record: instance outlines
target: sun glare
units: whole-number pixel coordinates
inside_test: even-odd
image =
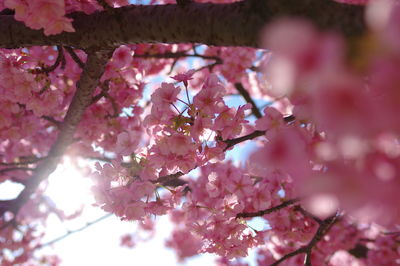
[[[91,191],[92,182],[89,177],[83,176],[82,172],[74,166],[68,158],[63,163],[58,166],[55,172],[53,172],[49,178],[48,186],[45,193],[54,203],[58,208],[64,210],[67,215],[75,211],[84,205],[91,205],[94,201]]]

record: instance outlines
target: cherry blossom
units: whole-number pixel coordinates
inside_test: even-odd
[[[94,206],[122,220],[135,222],[137,230],[121,237],[121,246],[132,248],[156,234],[156,217],[168,215],[174,227],[165,245],[174,250],[180,262],[202,253],[211,253],[217,256],[216,265],[249,265],[249,253],[259,265],[393,265],[399,262],[399,212],[400,148],[398,115],[400,106],[399,79],[399,29],[400,7],[394,1],[340,0],[306,4],[299,0],[296,8],[278,1],[216,1],[212,3],[164,0],[153,0],[143,6],[124,0],[0,0],[0,25],[6,25],[0,42],[0,183],[16,182],[24,188],[15,199],[0,199],[0,265],[60,265],[59,257],[41,254],[48,219],[54,214],[62,221],[76,219],[83,209],[70,213],[60,209],[46,193],[47,178],[59,165],[69,161],[93,181],[91,192],[94,198]],[[120,28],[105,39],[95,21],[105,17],[111,22],[104,29]],[[321,5],[344,11],[333,16],[331,10],[313,14]],[[261,13],[266,6],[273,11],[275,19]],[[207,7],[210,17],[195,17]],[[365,22],[353,21],[365,10]],[[161,27],[158,22],[170,16],[170,23]],[[227,11],[216,20],[213,16],[222,8]],[[125,27],[135,21],[135,34]],[[251,35],[254,24],[262,36]],[[181,24],[182,17],[197,22]],[[230,36],[231,26],[235,28],[235,36]]]

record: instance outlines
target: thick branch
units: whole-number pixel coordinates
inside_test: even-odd
[[[168,59],[172,58],[174,59],[178,59],[188,57],[200,58],[206,60],[214,60],[220,63],[221,64],[222,63],[222,59],[220,57],[216,56],[210,56],[198,54],[190,54],[185,51],[181,51],[183,52],[169,52],[158,54],[135,54],[134,57],[139,58],[151,58]]]
[[[248,46],[259,47],[259,35],[265,25],[278,17],[291,16],[307,18],[320,28],[336,30],[350,36],[358,35],[364,30],[363,13],[363,7],[340,4],[329,0],[261,0],[257,1],[245,0],[245,1],[227,4],[199,3],[192,2],[182,6],[172,4],[166,5],[128,6],[117,9],[106,10],[88,15],[81,13],[69,14],[74,20],[73,25],[76,31],[72,33],[65,32],[54,36],[45,36],[42,30],[33,30],[26,27],[23,23],[16,21],[12,15],[0,15],[0,48],[17,48],[38,45],[60,45],[78,48],[114,47],[123,44],[128,44],[152,42],[175,43],[201,43],[210,45],[229,46]]]
[[[88,59],[80,79],[77,83],[77,90],[69,107],[67,113],[61,126],[60,127],[60,132],[56,141],[51,148],[47,157],[39,163],[32,176],[26,181],[24,190],[13,200],[0,202],[0,215],[6,211],[17,213],[22,206],[29,200],[30,196],[34,193],[41,182],[46,179],[56,168],[66,148],[72,143],[75,130],[86,108],[91,102],[93,93],[104,70],[106,64],[111,54],[109,51],[101,51],[89,54]]]

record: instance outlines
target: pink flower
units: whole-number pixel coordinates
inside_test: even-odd
[[[259,211],[260,210],[264,210],[270,207],[271,205],[271,191],[267,183],[264,182],[252,194],[252,199],[251,201],[253,206],[255,210]]]
[[[133,248],[135,245],[135,243],[131,235],[129,234],[127,234],[123,236],[122,235],[120,244],[122,247]]]
[[[185,135],[179,134],[175,134],[168,138],[168,145],[171,152],[172,153],[178,155],[186,155],[191,152],[193,152],[194,148],[195,148],[192,142],[190,137]]]
[[[188,80],[194,79],[192,77],[195,72],[195,70],[191,69],[193,70],[190,70],[185,73],[181,73],[176,75],[172,77],[171,78],[177,81],[185,83],[184,84],[186,88],[188,85]]]
[[[165,202],[161,200],[155,200],[157,201],[152,201],[147,203],[146,210],[147,213],[155,215],[165,215],[171,208],[171,207],[164,204]]]
[[[123,132],[118,135],[115,150],[115,152],[121,155],[130,155],[137,147],[139,143],[141,137],[139,132],[135,131],[131,131],[127,132]]]
[[[179,156],[183,156],[187,155],[195,150],[195,147],[192,142],[190,137],[189,136],[177,133],[175,133],[171,136],[167,136],[161,139],[160,140],[157,144],[157,148],[160,153],[161,154],[166,156],[171,155]]]
[[[29,3],[27,5],[24,1],[18,0],[5,0],[5,6],[12,9],[16,9],[16,19],[24,22],[29,27],[35,29],[39,29],[43,28],[45,35],[51,35],[61,33],[62,31],[73,32],[75,31],[72,25],[72,19],[65,17],[65,4],[64,0],[47,0],[25,1]]]
[[[175,249],[176,252],[179,259],[179,261],[183,261],[186,257],[191,257],[201,252],[202,242],[200,238],[193,234],[188,230],[174,230],[172,234],[171,238],[166,241],[166,246]]]
[[[28,5],[25,1],[19,0],[5,0],[4,3],[5,7],[16,10],[15,11],[15,19],[20,21],[24,21],[27,18],[28,14]]]
[[[249,197],[254,193],[253,188],[253,181],[251,180],[249,175],[248,175],[243,174],[235,172],[237,173],[232,173],[229,178],[226,182],[225,186],[228,191],[238,196],[239,199],[245,199],[243,198]]]
[[[269,141],[260,149],[251,155],[251,163],[255,163],[260,167],[272,171],[276,169],[283,170],[297,178],[303,178],[310,172],[310,157],[308,153],[307,146],[308,140],[301,128],[289,126],[284,128],[278,132],[269,136]]]
[[[247,104],[239,107],[236,111],[236,114],[234,108],[227,108],[221,113],[218,116],[215,120],[215,123],[213,129],[217,131],[221,136],[224,140],[235,137],[241,133],[243,125],[249,122],[245,118],[245,113],[244,115],[245,110],[250,109],[252,105]]]
[[[212,126],[212,121],[211,119],[207,117],[203,117],[197,116],[194,122],[193,126],[190,127],[190,134],[193,139],[198,140],[203,134],[205,129],[213,127]],[[207,137],[209,136],[204,136]]]
[[[209,116],[214,116],[215,113],[218,113],[225,109],[226,106],[223,101],[222,97],[224,94],[225,90],[220,83],[216,75],[212,74],[207,78],[204,84],[202,90],[193,98],[193,102],[194,106],[198,109],[200,113]]]
[[[270,129],[281,127],[284,123],[283,119],[283,115],[276,109],[272,107],[268,107],[264,109],[264,116],[256,121],[256,125],[254,129],[263,131],[268,130],[272,130]]]
[[[172,84],[163,82],[160,88],[159,88],[152,94],[151,99],[152,103],[159,106],[161,109],[161,106],[165,106],[169,108],[169,105],[177,101],[177,97],[180,91],[180,87],[176,87]]]
[[[112,64],[115,68],[120,69],[121,69],[130,65],[133,59],[131,49],[125,45],[123,45],[114,51],[114,53],[112,59]]]
[[[124,211],[124,215],[123,220],[140,220],[144,218],[145,214],[145,208],[147,204],[141,201],[137,201],[127,205]]]
[[[142,197],[147,196],[151,196],[154,192],[156,188],[154,184],[150,182],[146,181],[135,181],[137,182],[132,182],[132,183],[129,187],[130,194],[130,198],[133,200],[140,200]]]
[[[324,130],[329,130],[331,138],[337,134],[348,134],[363,135],[370,132],[369,125],[374,126],[374,117],[377,115],[373,108],[373,98],[367,91],[361,79],[353,76],[349,76],[348,73],[335,72],[325,76],[321,75],[318,81],[314,85],[315,92],[311,96],[313,101],[309,104],[314,107],[313,114],[317,126]]]

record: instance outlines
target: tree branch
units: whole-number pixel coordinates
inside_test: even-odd
[[[228,145],[224,148],[224,152],[225,151],[239,143],[259,137],[265,135],[266,131],[262,131],[256,130],[256,131],[244,136],[232,139],[224,140],[223,142]],[[184,175],[184,173],[179,171],[179,172],[172,174],[159,177],[158,179],[153,182],[157,183],[161,183],[172,182],[172,180],[180,177]],[[294,121],[295,117],[291,115],[283,118],[286,123],[290,123],[290,122]]]
[[[238,213],[236,216],[236,218],[249,218],[263,216],[270,213],[274,212],[291,205],[301,200],[299,198],[295,198],[295,199],[288,200],[278,205],[265,210],[257,211],[259,212],[245,213],[247,212],[242,213]]]
[[[272,266],[276,266],[280,264],[282,262],[294,256],[303,253],[307,254],[306,255],[304,265],[311,266],[311,254],[312,250],[316,245],[322,238],[338,220],[340,216],[337,212],[335,214],[321,221],[317,230],[313,237],[307,245],[300,248],[292,252],[285,255],[271,265]]]
[[[159,177],[155,182],[155,183],[159,183],[163,184],[171,182],[173,182],[173,180],[178,178],[184,175],[184,173],[182,172],[178,172],[176,173],[164,176]]]
[[[67,233],[50,241],[40,245],[39,248],[43,248],[43,247],[51,245],[57,242],[62,240],[71,235],[82,231],[93,225],[94,225],[107,218],[112,216],[114,214],[107,214],[93,221],[89,222],[88,222],[83,226],[77,229],[73,230],[68,230]]]
[[[74,132],[86,108],[91,102],[93,93],[98,84],[100,78],[104,70],[106,64],[111,55],[110,51],[98,51],[88,54],[88,59],[80,79],[77,83],[77,90],[68,109],[67,113],[61,126],[60,127],[60,132],[57,139],[51,148],[47,157],[41,161],[36,168],[32,176],[25,182],[25,187],[15,200],[0,201],[0,215],[7,211],[12,211],[15,215],[23,205],[29,200],[30,196],[34,193],[41,182],[46,179],[56,168],[63,154],[69,145],[73,142]]]
[[[222,64],[222,60],[220,57],[216,56],[210,56],[198,54],[189,54],[185,52],[187,51],[183,51],[181,52],[170,52],[154,54],[146,54],[148,53],[140,54],[134,54],[134,56],[132,57],[139,58],[146,58],[171,59],[171,58],[176,59],[188,57],[192,57],[199,58],[206,60],[214,60],[219,63]]]
[[[299,205],[298,205],[294,207],[294,210],[300,212],[303,216],[308,217],[312,219],[318,223],[319,224],[323,223],[323,220],[322,220],[314,215],[305,210],[304,208]]]
[[[32,70],[32,73],[35,74],[45,73],[47,74],[55,70],[60,64],[61,63],[65,60],[64,56],[63,49],[61,46],[57,46],[58,55],[56,59],[56,60],[53,65],[46,67],[39,68],[35,69]]]
[[[108,4],[105,0],[96,0],[99,5],[101,6],[106,10],[110,10],[114,8]]]
[[[60,127],[62,123],[54,118],[50,116],[43,115],[41,118],[48,121],[54,125],[58,128]]]
[[[345,5],[329,0],[270,0],[256,1],[247,0],[228,4],[200,3],[193,2],[183,6],[171,4],[167,5],[132,5],[110,10],[106,10],[88,15],[83,13],[75,13],[67,15],[74,19],[73,24],[75,31],[71,33],[65,32],[57,35],[45,36],[42,30],[34,30],[30,29],[20,22],[16,21],[12,15],[0,15],[0,48],[17,48],[38,45],[57,45],[70,46],[81,49],[98,47],[109,48],[125,44],[160,42],[167,43],[201,43],[210,45],[229,46],[245,46],[260,47],[259,36],[265,24],[270,22],[279,17],[293,16],[308,19],[319,28],[335,30],[349,36],[359,35],[365,29],[362,6]]]
[[[34,171],[35,169],[36,168],[26,167],[12,167],[8,168],[0,169],[0,173],[4,173],[12,171]]]
[[[19,157],[17,162],[0,162],[0,166],[6,166],[25,165],[37,163],[39,161],[44,159],[46,157],[36,157],[34,156],[30,158],[23,158]]]
[[[232,139],[229,139],[224,141],[227,145],[224,150],[225,151],[237,144],[245,141],[248,140],[254,139],[254,138],[265,135],[266,131],[263,131],[257,130],[247,135],[240,137]]]
[[[259,110],[253,99],[251,97],[247,90],[244,87],[241,83],[235,83],[235,87],[237,90],[242,96],[246,101],[246,102],[251,104],[252,106],[252,112],[257,119],[258,117],[258,119],[262,117],[262,115]]]
[[[66,50],[70,55],[73,60],[77,63],[79,67],[83,69],[85,65],[81,60],[77,54],[75,53],[74,49],[68,46],[64,47]]]

